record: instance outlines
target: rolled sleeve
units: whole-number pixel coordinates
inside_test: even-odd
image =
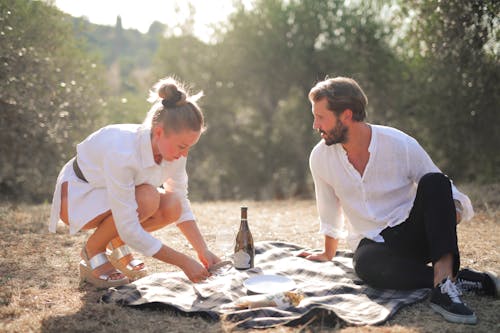
[[[344,229],[335,227],[335,226],[329,223],[325,222],[324,223],[322,219],[320,219],[320,227],[319,232],[320,234],[328,236],[332,238],[338,239],[345,238],[346,236],[346,232]]]
[[[143,228],[139,221],[137,209],[138,208],[135,196],[134,171],[133,167],[128,165],[127,162],[131,157],[125,154],[115,153],[108,155],[104,161],[103,170],[105,175],[108,198],[115,223],[116,228],[121,239],[128,245],[147,256],[152,256],[160,250],[162,243],[160,240],[154,237]]]
[[[461,203],[462,207],[462,221],[467,221],[471,220],[474,215],[474,212],[473,207],[471,201],[468,196],[462,193],[452,184],[452,190],[453,198],[457,200]]]

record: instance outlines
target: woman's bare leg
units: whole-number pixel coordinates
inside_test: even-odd
[[[141,219],[141,223],[146,231],[151,232],[162,228],[178,220],[181,213],[181,209],[180,202],[173,193],[169,192],[163,193],[159,193],[159,206],[153,214],[147,214],[147,219]],[[124,244],[120,237],[116,237],[111,242],[112,246],[116,248]],[[120,259],[120,263],[127,265],[133,258],[131,254],[130,254]],[[133,267],[134,270],[141,270],[144,266],[143,264]]]
[[[118,236],[113,217],[110,210],[97,216],[86,224],[83,229],[95,229],[94,233],[89,238],[85,246],[89,257],[90,258],[97,254],[105,251],[108,243],[114,240],[113,246],[117,247],[124,244]],[[158,213],[161,201],[165,205],[165,199],[161,200],[161,194],[151,185],[144,184],[136,187],[136,198],[138,206],[138,213],[140,221],[146,221],[153,215]],[[68,207],[67,203],[68,187],[67,182],[62,184],[61,199],[61,208],[60,217],[68,225]],[[110,263],[101,266],[93,272],[96,276],[110,269]],[[127,258],[127,263],[131,260],[131,256],[126,256]],[[124,276],[118,276],[115,278],[121,278]],[[142,269],[140,265],[137,269]]]
[[[60,218],[65,224],[69,225],[68,204],[68,183],[64,182],[61,187],[61,203]],[[89,239],[98,231],[100,226],[111,217],[111,211],[107,211],[97,216],[87,223],[82,229],[86,230],[95,228],[96,230],[93,235],[89,237]],[[93,270],[92,274],[97,277],[110,271],[114,269],[111,263],[108,262],[100,266]],[[93,257],[96,253],[104,252],[100,250],[100,246],[89,246],[88,240],[85,246],[89,259]],[[125,278],[124,274],[116,272],[108,276],[110,280],[119,280]]]
[[[97,253],[105,251],[107,245],[113,240],[119,238],[112,214],[109,214],[97,227],[94,233],[89,238],[87,242],[87,250]],[[138,208],[138,212],[139,220],[146,220],[158,210],[160,200],[160,196],[157,190],[151,185],[144,184],[136,187],[135,191]],[[113,246],[117,247],[123,244],[116,241],[116,242]],[[93,255],[90,252],[89,255]]]
[[[169,192],[160,193],[160,198],[159,209],[145,221],[140,221],[146,231],[150,232],[155,231],[164,227],[172,223],[177,221],[180,217],[182,210],[181,206],[180,201],[174,193]]]

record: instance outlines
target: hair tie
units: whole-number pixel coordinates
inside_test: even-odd
[[[175,107],[177,103],[181,100],[182,96],[182,92],[176,90],[175,95],[168,99],[162,99],[162,105],[167,108],[174,107]]]
[[[172,101],[167,99],[162,99],[162,105],[167,108],[174,106],[172,105]]]

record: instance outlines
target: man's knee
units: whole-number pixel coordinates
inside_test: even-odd
[[[445,175],[441,173],[426,173],[420,180],[418,186],[418,192],[425,197],[430,198],[443,198],[452,196],[451,186],[451,182],[449,178]]]
[[[428,173],[421,177],[420,181],[419,182],[419,186],[434,186],[438,185],[445,186],[450,186],[450,181],[448,177],[444,174],[442,173],[437,172],[433,173]]]
[[[137,185],[135,192],[138,209],[139,219],[142,221],[150,217],[157,212],[160,206],[160,194],[157,189],[153,186],[149,184],[143,184],[138,186]]]

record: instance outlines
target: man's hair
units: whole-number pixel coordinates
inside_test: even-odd
[[[327,97],[328,102],[328,109],[335,113],[338,117],[345,109],[350,109],[353,114],[353,120],[358,121],[363,121],[366,117],[366,108],[368,100],[364,92],[355,80],[345,77],[335,77],[317,83],[310,91],[308,96],[311,102],[317,102]]]

